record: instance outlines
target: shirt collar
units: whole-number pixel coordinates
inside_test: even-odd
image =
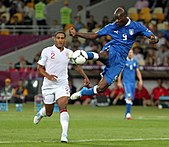
[[[126,25],[124,26],[126,26],[130,25],[131,21],[129,17],[127,17],[128,21]]]
[[[127,57],[127,61],[132,61],[133,59],[134,58],[130,59]]]

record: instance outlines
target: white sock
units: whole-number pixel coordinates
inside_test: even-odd
[[[97,94],[97,89],[98,85],[97,85],[93,87],[94,94]]]
[[[68,128],[69,120],[69,116],[68,112],[64,112],[66,111],[60,113],[60,121],[62,128],[62,136],[66,136],[67,138],[68,134]]]
[[[94,56],[93,59],[97,60],[99,57],[98,53],[92,52]]]
[[[39,110],[40,115],[44,117],[45,115],[46,117],[46,110],[44,106],[43,108],[41,108],[40,112]]]

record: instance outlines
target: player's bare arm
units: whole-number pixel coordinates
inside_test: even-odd
[[[143,84],[142,75],[139,69],[137,67],[136,71],[139,82],[139,85],[141,88]]]
[[[150,43],[154,44],[158,43],[159,40],[158,37],[153,34],[151,34],[149,38],[150,39]]]
[[[88,77],[85,73],[83,69],[78,65],[73,65],[73,67],[84,79],[84,85],[87,86],[90,84],[90,81]]]
[[[40,74],[50,80],[53,81],[57,80],[57,76],[55,75],[49,75],[45,70],[44,66],[43,66],[39,64],[37,64],[37,69]]]
[[[75,36],[87,39],[96,39],[98,36],[98,34],[93,32],[85,33],[78,32],[74,29],[76,28],[71,27],[69,30],[70,36],[76,37]]]

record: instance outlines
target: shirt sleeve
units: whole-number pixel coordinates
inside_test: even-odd
[[[140,34],[147,37],[150,37],[151,34],[153,34],[149,29],[140,23],[138,23],[138,29]]]
[[[109,35],[114,26],[114,22],[113,24],[109,24],[104,27],[97,32],[95,32],[99,35],[97,36],[102,36]]]
[[[47,60],[47,56],[45,50],[42,51],[39,61],[38,60],[38,64],[39,64],[43,66],[45,66]]]
[[[70,59],[69,63],[72,64],[76,64],[73,59],[74,58],[70,58]],[[69,55],[73,54],[73,51],[69,49],[68,53]]]

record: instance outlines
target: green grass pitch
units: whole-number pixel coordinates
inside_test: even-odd
[[[59,113],[55,113],[49,118],[43,118],[41,122],[37,125],[33,125],[33,118],[36,113],[33,107],[33,103],[28,103],[23,105],[23,112],[16,112],[14,104],[10,104],[8,112],[4,112],[0,111],[0,146],[9,147],[7,146],[22,147],[26,147],[37,146],[41,147],[45,146],[72,147],[138,147],[165,147],[169,146],[169,109],[160,109],[153,107],[149,107],[133,106],[132,110],[133,120],[124,120],[123,115],[124,117],[125,106],[96,107],[88,106],[75,106],[69,105],[68,108],[70,117],[69,130],[69,142],[66,144],[60,143],[61,126],[59,120]]]

